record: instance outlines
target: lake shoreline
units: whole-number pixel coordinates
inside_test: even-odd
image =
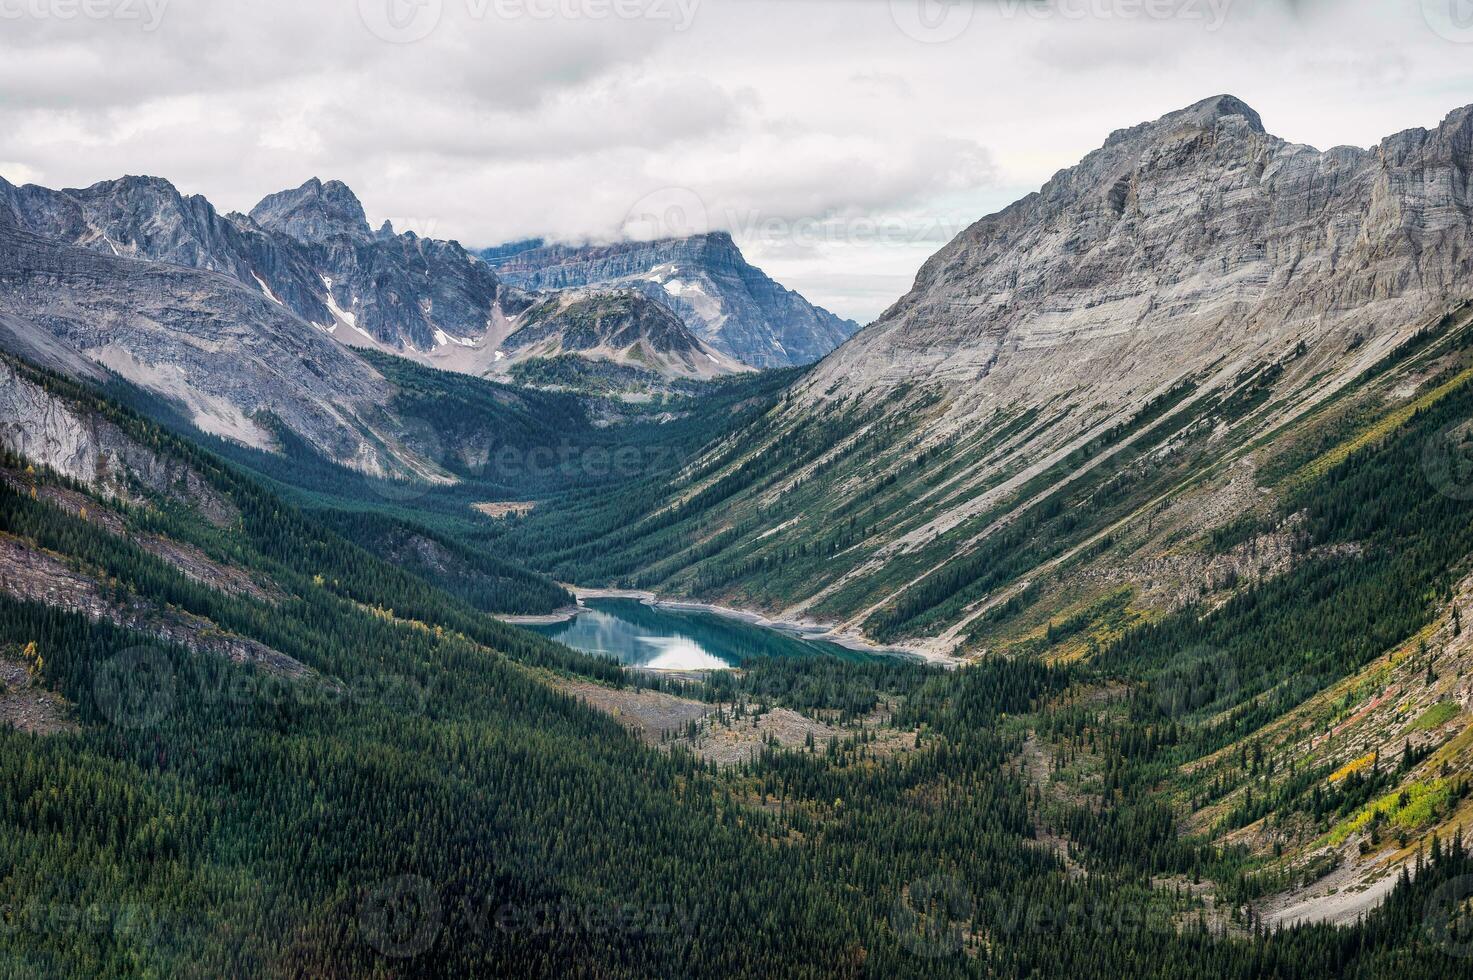
[[[572,620],[584,607],[585,599],[626,599],[635,600],[649,606],[674,612],[702,612],[736,620],[780,632],[803,639],[830,643],[858,653],[914,658],[935,665],[953,668],[959,664],[958,659],[929,650],[898,645],[877,646],[853,631],[838,632],[834,625],[802,621],[776,620],[754,611],[689,600],[662,598],[655,593],[645,590],[582,587],[564,583],[564,588],[573,593],[579,605],[556,610],[552,613],[536,616],[501,616],[501,621],[516,625],[553,625]]]
[[[521,626],[552,625],[569,621],[581,611],[582,607],[578,606],[564,606],[548,614],[532,615],[508,615],[496,614],[494,618],[509,625]]]

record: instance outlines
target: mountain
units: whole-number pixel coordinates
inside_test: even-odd
[[[300,187],[268,196],[248,215],[222,215],[202,196],[183,197],[168,181],[151,177],[127,177],[79,189],[0,186],[0,192],[23,227],[41,236],[108,254],[203,269],[229,275],[345,343],[429,353],[458,339],[482,336],[530,305],[518,290],[506,288],[485,265],[454,243],[422,239],[412,233],[396,234],[388,224],[375,234],[369,227],[361,203],[344,183],[313,178]]]
[[[425,355],[455,344],[463,344],[505,332],[512,318],[531,304],[521,291],[506,287],[486,264],[473,257],[457,243],[421,238],[410,231],[397,235],[388,223],[376,233],[370,229],[360,202],[343,183],[313,178],[298,188],[268,196],[250,212],[249,221],[276,236],[295,241],[318,276],[331,317],[320,324],[348,343],[368,343],[390,350]]]
[[[1431,685],[1424,656],[1375,667],[1394,696],[1357,677],[1372,705],[1343,722],[1350,688],[1283,715],[1258,743],[1229,746],[1193,767],[1217,729],[1169,706],[1199,697],[1188,672],[1121,681],[1016,656],[949,672],[900,659],[744,655],[743,670],[657,680],[494,621],[474,604],[489,591],[557,602],[560,589],[544,579],[493,574],[485,558],[371,510],[318,519],[226,463],[83,387],[0,358],[0,768],[0,819],[11,854],[15,928],[0,932],[0,959],[11,976],[362,976],[394,972],[433,976],[831,976],[840,962],[895,978],[1002,976],[1174,976],[1437,976],[1472,865],[1460,835],[1428,841],[1426,815],[1457,809],[1469,794],[1455,743],[1467,715],[1442,694],[1470,658],[1441,654]],[[1417,852],[1416,876],[1388,874],[1363,888],[1358,877],[1294,866],[1281,873],[1332,893],[1265,897],[1264,861],[1322,826],[1326,837]],[[1336,751],[1360,752],[1364,722],[1414,733],[1401,754],[1288,767],[1285,749],[1333,720],[1352,733]],[[1248,843],[1215,843],[1170,807],[1177,792],[1187,801],[1209,794],[1224,823]],[[1293,927],[1286,913],[1303,906],[1351,911],[1343,927]],[[1058,908],[1085,910],[1099,926],[1057,925]],[[594,939],[548,942],[551,918]],[[773,646],[758,626],[737,624],[750,647]],[[491,386],[400,362],[407,369],[459,385]],[[1303,783],[1319,792],[1277,822]],[[1426,634],[1440,648],[1452,624]],[[382,544],[393,564],[364,550]],[[1286,925],[1266,939],[1259,923]]]
[[[690,515],[685,539],[697,542],[729,527],[718,548],[692,546],[687,564],[674,556],[662,565],[662,588],[739,600],[787,617],[808,616],[950,654],[973,646],[968,632],[1003,591],[1037,574],[1021,553],[1010,567],[992,549],[1016,546],[1031,507],[1054,508],[1108,485],[1121,499],[1073,518],[1073,529],[1051,536],[1042,558],[1056,561],[1148,502],[1142,494],[1181,495],[1165,478],[1191,453],[1240,482],[1190,529],[1229,521],[1259,497],[1239,490],[1263,461],[1250,448],[1258,436],[1285,427],[1362,383],[1367,371],[1422,332],[1459,325],[1473,267],[1473,108],[1457,110],[1434,130],[1407,130],[1370,149],[1316,150],[1271,136],[1248,106],[1225,95],[1111,135],[1104,146],[1015,204],[974,224],[926,263],[908,295],[801,379],[780,410],[743,438],[718,448],[683,493],[721,485],[720,507]],[[795,560],[815,540],[836,551]]]
[[[261,226],[310,244],[323,244],[338,238],[345,238],[361,242],[371,242],[373,238],[362,204],[350,189],[340,181],[333,180],[325,183],[314,177],[299,187],[268,195],[250,213],[250,218]]]
[[[816,361],[845,341],[859,326],[811,304],[748,263],[726,232],[717,232],[685,238],[592,245],[543,244],[538,239],[480,252],[505,281],[533,290],[556,290],[593,286],[634,288],[676,312],[696,335],[722,353],[758,368],[798,366]]]
[[[32,185],[17,188],[0,179],[0,198],[21,227],[44,238],[113,256],[173,264],[228,275],[282,303],[309,322],[332,323],[321,280],[293,240],[275,237],[235,215],[221,215],[208,200],[198,195],[184,196],[166,179],[130,176],[89,186],[58,191]]]
[[[23,230],[13,210],[0,206],[0,302],[10,319],[11,350],[51,350],[45,362],[83,377],[82,361],[103,366],[174,404],[201,430],[264,449],[276,445],[273,423],[280,422],[329,458],[347,461],[370,473],[396,472],[391,422],[379,411],[387,395],[382,377],[369,365],[239,279],[205,269],[126,257],[138,244],[130,239],[109,240],[105,226],[86,222],[78,211],[55,209],[44,212],[72,234],[90,238],[81,248]],[[158,247],[189,251],[202,266],[234,259],[236,254],[208,250],[194,232],[211,229],[210,213],[183,208],[169,217],[197,216],[203,219],[180,232],[181,225],[154,226]],[[40,196],[0,185],[8,200],[34,200]]]
[[[598,362],[632,373],[619,390],[656,390],[672,379],[705,378],[742,371],[743,366],[703,346],[659,306],[619,300],[628,309],[615,346],[552,337],[557,325],[582,323],[590,300],[570,307],[507,285],[483,262],[456,244],[368,226],[362,205],[346,184],[316,180],[266,198],[249,215],[221,214],[205,197],[183,195],[165,179],[132,176],[59,191],[0,180],[0,296],[10,317],[2,336],[10,349],[82,378],[97,363],[179,408],[201,430],[261,449],[278,448],[277,424],[304,440],[320,454],[371,475],[443,478],[406,440],[400,421],[387,409],[395,390],[354,349],[391,353],[444,369],[509,377],[511,367],[529,358],[555,356]],[[528,324],[518,318],[538,307],[536,328],[508,352],[499,343]],[[651,338],[634,336],[647,325]]]
[[[642,369],[663,378],[703,379],[742,372],[749,369],[697,339],[671,310],[633,290],[599,291],[565,290],[537,304],[518,319],[516,329],[499,344],[508,366],[530,358],[551,358],[569,355]]]
[[[1138,400],[1221,357],[1226,365],[1283,355],[1302,340],[1315,348],[1313,364],[1323,366],[1354,338],[1376,349],[1462,291],[1466,280],[1470,226],[1467,172],[1473,110],[1459,109],[1434,130],[1407,130],[1369,150],[1341,147],[1322,152],[1267,135],[1257,114],[1236,98],[1221,96],[1112,135],[1103,147],[1014,205],[971,226],[924,265],[912,290],[850,346],[813,376],[807,390],[817,394],[838,381],[846,391],[882,392],[901,382],[974,387],[978,400],[997,405],[1029,390],[1050,397],[1080,386],[1093,395],[1107,389],[1115,403]]]

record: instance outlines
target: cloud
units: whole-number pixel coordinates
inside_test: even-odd
[[[272,0],[227,5],[201,0],[169,0],[154,31],[126,19],[25,16],[0,25],[0,175],[69,187],[128,173],[159,174],[227,209],[248,209],[263,195],[316,175],[347,180],[374,219],[479,246],[529,234],[578,240],[617,234],[638,201],[672,187],[694,194],[712,225],[729,229],[780,280],[860,320],[880,312],[949,234],[1036,186],[1098,145],[1109,132],[1225,90],[1247,99],[1279,135],[1316,145],[1365,144],[1410,125],[1430,125],[1473,92],[1473,49],[1437,35],[1412,5],[1314,0],[1292,5],[1234,0],[1219,30],[1194,21],[1097,16],[1031,16],[1018,4],[977,4],[951,40],[929,44],[903,29],[888,2],[842,3],[808,0],[687,0],[688,27],[651,14],[677,0],[630,0],[635,17],[595,16],[601,0],[556,0],[564,14],[508,16],[495,0],[438,0],[423,9],[440,12],[421,41],[395,44],[371,30],[357,0],[325,4]],[[1133,10],[1124,0],[1070,0],[1070,10]],[[361,0],[369,14],[396,0]]]
[[[460,167],[506,160],[544,160],[628,149],[652,152],[718,132],[730,125],[738,107],[729,93],[699,76],[653,77],[643,72],[631,71],[608,75],[575,88],[555,90],[533,105],[511,107],[487,104],[484,100],[448,93],[436,102],[424,99],[422,92],[410,90],[377,94],[364,84],[336,93],[330,111],[324,112],[323,136],[336,148],[355,156],[408,151],[420,156],[461,158]]]

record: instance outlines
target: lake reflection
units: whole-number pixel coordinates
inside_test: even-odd
[[[808,640],[785,632],[710,613],[672,610],[649,606],[633,599],[591,599],[570,622],[534,627],[536,631],[580,651],[613,658],[626,665],[659,670],[702,670],[735,667],[754,657],[789,656],[808,657],[824,655],[856,660],[870,657],[830,643]]]

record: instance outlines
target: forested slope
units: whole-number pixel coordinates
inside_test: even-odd
[[[783,707],[837,725],[838,738],[719,767],[678,746],[644,745],[620,725],[558,692],[570,679],[627,688],[632,676],[500,624],[429,583],[379,561],[213,456],[71,383],[14,364],[18,376],[62,409],[126,440],[109,442],[102,477],[68,478],[14,452],[4,459],[0,540],[26,559],[0,576],[0,660],[21,667],[0,702],[46,690],[62,698],[53,727],[0,727],[0,811],[9,920],[0,940],[7,970],[21,975],[210,976],[676,975],[797,976],[1377,976],[1442,973],[1458,965],[1458,882],[1473,871],[1456,830],[1463,796],[1406,827],[1426,840],[1419,869],[1358,927],[1307,925],[1265,934],[1257,905],[1269,864],[1246,844],[1178,824],[1177,779],[1294,703],[1292,679],[1353,671],[1440,614],[1463,543],[1436,529],[1457,526],[1466,501],[1409,494],[1395,476],[1463,408],[1461,387],[1350,452],[1308,449],[1295,508],[1305,512],[1312,548],[1354,536],[1369,556],[1342,573],[1308,561],[1208,614],[1189,606],[1071,663],[1062,650],[1121,615],[1119,601],[1090,605],[1094,615],[1053,621],[1052,643],[950,672],[913,664],[782,661],[721,682],[665,684],[675,694],[742,718]],[[1401,523],[1383,530],[1420,544],[1381,555],[1371,532],[1394,508]],[[24,570],[51,570],[72,592],[28,593]],[[1324,601],[1363,611],[1327,631]],[[1312,660],[1290,658],[1295,635],[1317,637]],[[1314,809],[1331,821],[1366,794]],[[907,733],[911,749],[880,752],[890,733]],[[1466,760],[1454,751],[1446,784],[1457,788]],[[1423,347],[1427,357],[1458,359],[1461,346]],[[1301,804],[1291,788],[1274,798],[1284,813]]]

